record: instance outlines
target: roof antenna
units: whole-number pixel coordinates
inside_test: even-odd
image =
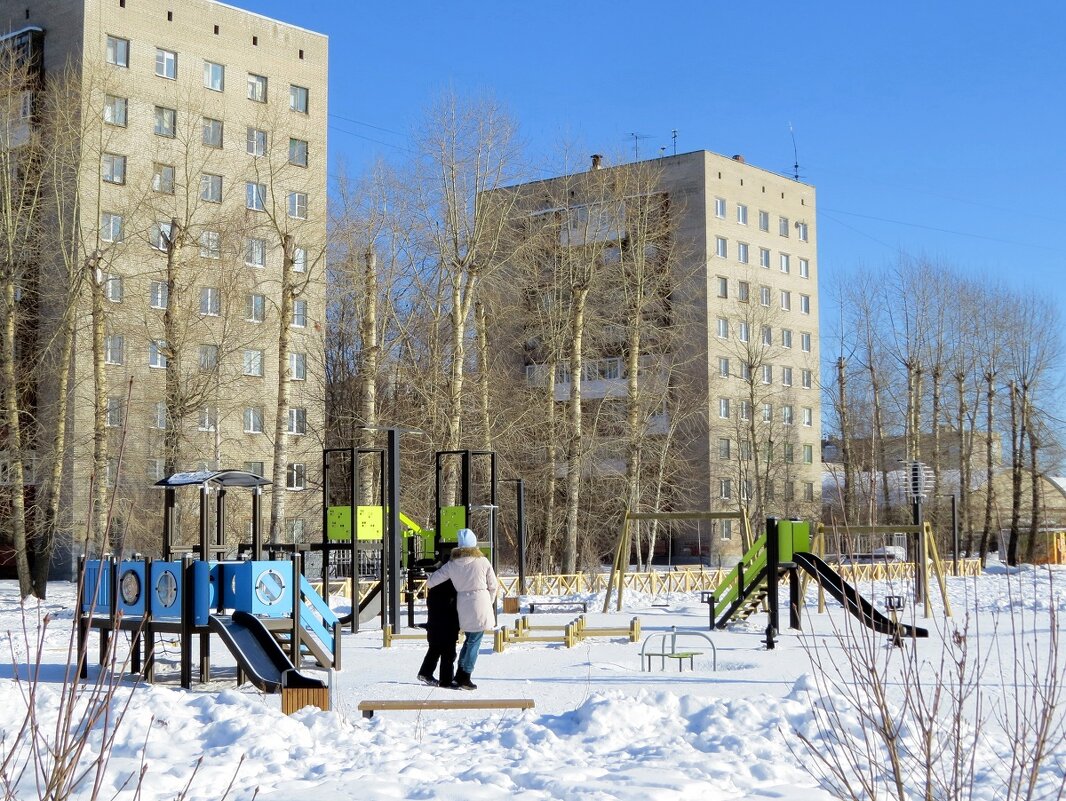
[[[798,152],[793,127],[791,122],[789,122],[789,129],[792,140],[794,153],[793,176],[794,180],[799,181],[800,177],[799,173]]]
[[[672,129],[673,151],[673,155],[676,156],[677,154],[677,143],[678,133],[677,129]]]
[[[634,161],[639,161],[639,140],[651,138],[647,135],[634,132],[630,134],[634,141]]]

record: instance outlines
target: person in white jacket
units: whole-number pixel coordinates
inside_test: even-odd
[[[457,593],[457,606],[460,628],[466,636],[458,660],[458,667],[452,687],[469,690],[477,689],[471,679],[484,631],[495,627],[495,601],[498,589],[498,582],[490,562],[477,546],[476,536],[472,530],[464,528],[458,531],[456,548],[451,551],[450,560],[428,578],[428,587],[432,588],[450,579]]]

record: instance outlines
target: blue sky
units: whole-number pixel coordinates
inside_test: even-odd
[[[610,0],[491,2],[411,0],[407,2],[232,0],[242,6],[331,36],[330,152],[335,170],[342,161],[355,173],[379,156],[403,158],[409,132],[427,105],[446,87],[468,94],[492,93],[512,110],[535,160],[571,143],[577,153],[596,152],[631,158],[635,132],[641,158],[672,150],[671,131],[678,130],[677,152],[701,149],[744,155],[751,164],[790,175],[794,159],[789,124],[794,127],[801,177],[817,186],[819,254],[823,294],[857,265],[881,266],[895,261],[899,251],[941,260],[967,271],[1001,278],[1013,287],[1048,289],[1066,312],[1066,256],[1060,238],[1066,226],[1066,66],[1066,3],[1048,0],[1020,3],[898,1],[890,4],[827,1],[750,3],[683,0],[670,4]]]

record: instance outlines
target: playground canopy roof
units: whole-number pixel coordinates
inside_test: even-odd
[[[170,488],[196,485],[211,484],[221,487],[257,487],[269,485],[273,482],[250,472],[238,470],[222,470],[220,471],[205,471],[179,472],[155,482],[154,486],[162,488]]]

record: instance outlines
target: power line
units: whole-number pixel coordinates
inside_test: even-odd
[[[330,124],[327,128],[342,133],[367,141],[413,154],[414,151],[407,147],[366,136],[340,127],[336,125]]]
[[[1049,246],[1036,244],[1031,242],[1022,242],[983,235],[970,232],[960,231],[906,221],[892,219],[835,209],[819,209],[840,214],[871,220],[960,236],[1001,243],[1035,248],[1050,251],[1058,250]]]
[[[348,122],[399,136],[406,136],[403,133],[387,128],[358,120],[338,114],[330,111],[328,116]]]

